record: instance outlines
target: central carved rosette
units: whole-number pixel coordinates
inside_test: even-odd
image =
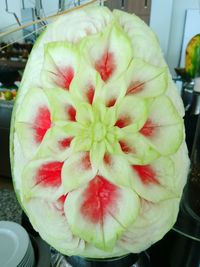
[[[101,122],[97,122],[93,124],[90,127],[90,132],[91,140],[92,138],[93,142],[97,142],[102,141],[105,139],[106,139],[107,132],[108,130],[106,125],[105,125]]]
[[[78,121],[68,124],[67,128],[70,128],[69,124],[71,124],[72,128],[76,128],[74,132],[72,130],[72,136],[73,134],[74,141],[72,145],[72,149],[74,148],[75,151],[93,151],[101,147],[104,151],[105,154],[107,150],[111,153],[115,153],[115,149],[117,144],[119,140],[119,128],[115,124],[117,119],[113,120],[114,117],[116,117],[116,109],[109,110],[109,108],[101,106],[101,109],[94,105],[88,106],[86,110],[77,108],[77,117]],[[78,120],[80,116],[82,116],[82,120]],[[111,115],[112,119],[108,117]],[[76,124],[76,127],[72,126]],[[98,153],[101,151],[95,151]],[[83,114],[85,111],[85,115]],[[89,118],[88,116],[89,113]]]

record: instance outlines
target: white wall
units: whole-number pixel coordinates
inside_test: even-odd
[[[171,24],[171,19],[173,4],[173,0],[152,0],[151,11],[150,22],[150,26],[154,31],[157,35],[158,38],[160,42],[161,47],[165,57],[167,56],[168,46]]]
[[[179,63],[181,52],[182,43],[184,30],[185,17],[186,13],[186,9],[191,8],[199,9],[199,0],[174,0],[174,1],[171,24],[171,30],[168,49],[167,57],[168,63],[171,67],[172,70],[175,67],[179,66]]]
[[[150,25],[157,35],[160,41],[163,52],[172,73],[174,75],[174,68],[179,66],[179,62],[184,29],[185,17],[186,9],[191,8],[199,9],[200,0],[152,0],[152,8],[151,12]]]
[[[12,14],[8,14],[5,10],[6,10],[5,0],[0,0],[0,29],[4,28],[5,27],[12,25],[16,23],[16,20],[15,20],[13,15]],[[8,1],[8,5],[9,11],[14,12],[21,18],[20,15],[20,7],[21,9],[20,1],[6,0]]]
[[[0,0],[0,32],[1,32],[6,29],[5,28],[13,26],[11,25],[16,25],[17,22],[16,21],[13,15],[8,13],[4,10],[6,10],[5,0]],[[20,1],[12,0],[8,0],[8,5],[9,11],[14,12],[16,13],[19,19],[20,20],[21,20],[21,16],[20,9],[21,8]],[[9,41],[11,42],[22,37],[22,32],[18,32],[15,34],[13,34],[3,39],[4,41]],[[0,39],[0,43],[2,40],[2,39]]]

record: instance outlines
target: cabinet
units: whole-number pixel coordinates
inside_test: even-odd
[[[11,116],[13,107],[13,103],[6,103],[6,101],[0,101],[0,176],[11,177],[11,171],[9,153],[9,140],[10,128]]]
[[[148,25],[149,23],[151,7],[151,0],[108,0],[105,2],[105,6],[108,6],[111,10],[114,9],[120,9],[126,11],[130,13],[134,13],[135,14],[145,21]]]

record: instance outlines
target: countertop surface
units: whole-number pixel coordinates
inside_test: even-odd
[[[0,221],[3,220],[7,220],[16,222],[20,224],[21,222],[22,210],[16,198],[14,190],[3,188],[1,189],[0,190]]]

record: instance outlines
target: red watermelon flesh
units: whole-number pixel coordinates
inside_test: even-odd
[[[96,63],[95,61],[95,68],[100,75],[103,81],[107,81],[112,75],[115,69],[115,62],[114,57],[112,52],[106,51],[102,56]]]
[[[109,205],[110,206],[115,206],[116,200],[118,198],[117,191],[117,187],[114,185],[110,183],[103,177],[99,175],[98,175],[89,183],[88,187],[84,193],[84,198],[80,208],[80,212],[84,217],[90,221],[95,224],[102,222],[103,218],[107,215]]]
[[[67,68],[59,69],[58,68],[57,73],[55,73],[56,79],[55,77],[55,82],[57,86],[67,90],[69,90],[69,88],[74,76],[74,71],[72,67],[65,67]]]
[[[51,127],[51,123],[50,112],[47,107],[41,107],[39,109],[34,122],[34,127],[33,127],[35,131],[35,140],[37,143],[41,143],[45,134],[46,134],[46,131]]]

